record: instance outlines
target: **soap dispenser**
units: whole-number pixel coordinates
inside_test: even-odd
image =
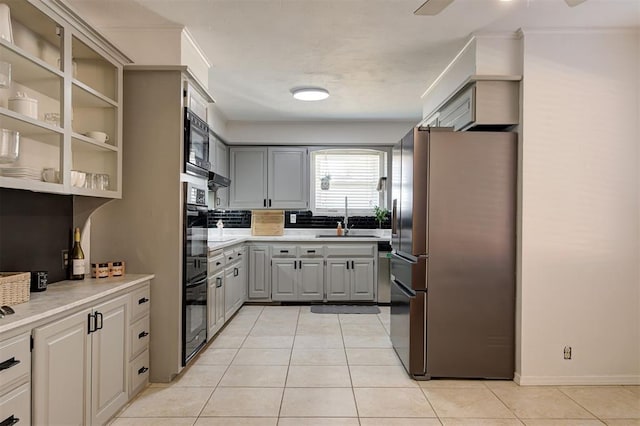
[[[336,235],[338,236],[342,236],[343,234],[343,230],[341,222],[337,222]]]

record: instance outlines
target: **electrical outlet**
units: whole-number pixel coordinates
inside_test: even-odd
[[[572,348],[569,346],[565,346],[564,349],[564,359],[566,360],[570,360],[572,356]]]
[[[61,254],[62,260],[62,269],[67,269],[69,264],[69,250],[62,250]]]
[[[291,215],[290,213],[290,223],[292,224],[296,224],[297,219],[297,215],[292,213]]]

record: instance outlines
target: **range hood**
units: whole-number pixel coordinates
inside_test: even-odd
[[[209,172],[208,182],[208,186],[209,190],[216,190],[219,188],[225,188],[230,186],[231,180],[223,176],[213,172]]]

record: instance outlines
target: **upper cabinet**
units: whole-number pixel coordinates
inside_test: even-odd
[[[230,162],[231,186],[229,207],[242,209],[267,208],[295,209],[308,207],[308,152],[306,148],[290,147],[273,147],[269,148],[253,147],[231,147],[230,152]]]
[[[0,146],[0,187],[12,188],[54,193],[120,198],[122,190],[122,65],[130,60],[92,29],[62,2],[55,0],[0,0],[0,7],[9,20],[0,21]],[[11,153],[19,154],[13,159]]]

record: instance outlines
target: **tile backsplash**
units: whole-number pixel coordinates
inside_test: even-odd
[[[310,210],[301,210],[299,211],[291,210],[285,212],[285,228],[315,228],[320,229],[335,228],[338,222],[343,222],[344,216],[314,216]],[[251,210],[210,210],[208,216],[208,228],[214,228],[219,219],[223,221],[225,228],[251,228]],[[379,228],[378,223],[373,216],[349,216],[349,226],[355,229],[374,229]],[[382,224],[382,229],[390,229],[390,216],[388,215],[386,220]],[[291,214],[296,214],[296,224],[291,223]]]
[[[39,193],[28,191],[0,188],[0,271],[10,272],[47,271],[49,284],[55,282],[67,279],[67,270],[62,268],[62,250],[70,249],[73,225],[73,198],[69,195],[62,195]]]

